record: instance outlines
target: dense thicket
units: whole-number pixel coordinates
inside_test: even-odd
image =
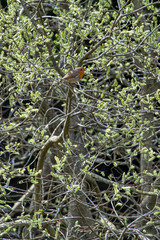
[[[160,127],[160,57],[160,30],[159,1],[125,1],[121,0],[113,1],[94,0],[80,1],[73,0],[55,1],[30,0],[26,1],[1,1],[0,8],[0,114],[0,181],[0,238],[5,239],[109,239],[115,240],[148,239],[160,239],[160,178],[159,163],[160,153],[159,149]],[[82,80],[74,86],[60,81],[66,72],[78,66],[85,66],[85,74]]]

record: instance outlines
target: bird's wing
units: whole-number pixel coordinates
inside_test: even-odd
[[[67,79],[65,80],[70,79],[78,79],[80,75],[79,73],[72,70],[73,71],[68,72],[63,78],[63,79]]]

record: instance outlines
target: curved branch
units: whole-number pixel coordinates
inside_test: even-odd
[[[66,118],[63,129],[59,136],[53,135],[51,135],[51,136],[45,144],[40,152],[39,158],[38,159],[37,168],[36,170],[37,174],[35,178],[35,207],[34,209],[36,213],[41,207],[42,197],[42,183],[41,176],[44,164],[46,153],[47,155],[48,150],[56,144],[56,145],[60,142],[68,135],[70,125],[70,121],[71,103],[72,93],[71,89],[68,89],[67,99],[66,104],[66,108],[65,112],[67,117]]]

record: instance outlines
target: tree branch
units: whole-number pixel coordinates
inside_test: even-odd
[[[47,34],[45,30],[44,22],[39,10],[40,5],[41,1],[39,3],[37,8],[37,12],[40,18],[41,23],[43,26],[43,30],[38,28],[37,27],[37,23],[34,19],[32,15],[31,17],[29,10],[27,8],[26,3],[22,0],[21,1],[22,5],[26,14],[32,22],[32,23],[35,27],[38,32],[43,36],[45,35],[47,38]],[[64,74],[61,69],[62,68],[59,68],[53,55],[52,50],[50,43],[46,42],[48,43],[45,43],[47,47],[50,59],[51,59],[53,66],[58,73],[59,73],[63,78]]]
[[[103,38],[91,49],[79,60],[78,65],[79,66],[81,66],[82,65],[84,60],[90,56],[101,44],[105,42],[106,39],[110,37],[114,28],[123,15],[121,13],[123,9],[127,6],[130,1],[131,0],[128,0],[124,6],[119,10],[117,16],[114,21],[109,31],[107,31],[106,36]]]
[[[66,108],[65,112],[67,117],[66,118],[63,129],[59,136],[51,135],[51,136],[43,147],[41,151],[38,159],[37,168],[36,170],[38,174],[36,175],[35,182],[36,180],[35,187],[35,212],[36,212],[41,208],[42,196],[42,183],[41,176],[43,169],[45,158],[46,155],[49,149],[60,142],[68,135],[70,125],[70,121],[71,103],[72,93],[71,89],[68,89],[68,92],[66,104]]]

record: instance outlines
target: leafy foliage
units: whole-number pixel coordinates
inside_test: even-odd
[[[154,239],[159,239],[159,206],[160,202],[159,195],[159,124],[160,86],[159,77],[160,73],[159,66],[159,3],[144,1],[117,1],[117,4],[112,1],[50,1],[46,2],[26,1],[8,1],[6,8],[1,3],[0,16],[0,65],[1,89],[0,156],[1,160],[0,213],[0,236],[9,239],[64,239],[125,239]],[[82,80],[74,86],[59,81],[69,69],[81,65],[85,66],[85,74]]]

